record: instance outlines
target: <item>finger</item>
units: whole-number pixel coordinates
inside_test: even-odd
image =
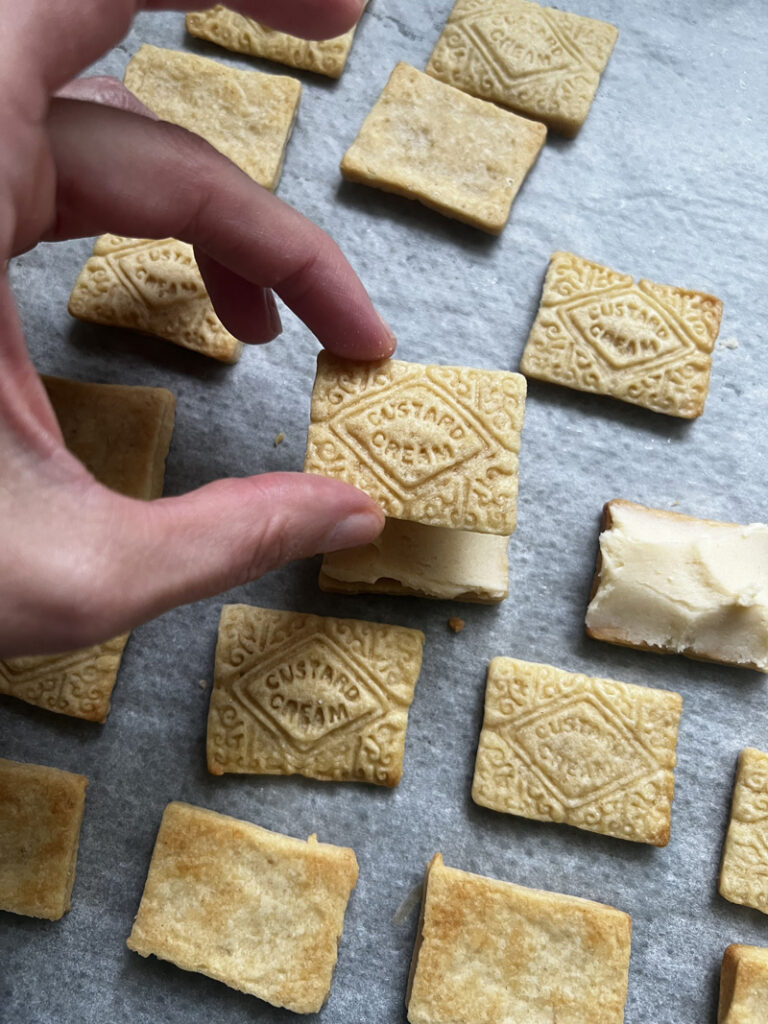
[[[93,77],[77,78],[67,83],[58,90],[56,94],[59,98],[63,98],[94,102],[139,114],[154,120],[158,120],[157,116],[147,107],[117,79],[109,76],[91,76]]]
[[[13,585],[18,599],[0,622],[0,650],[3,656],[20,653],[45,653],[93,644],[120,633],[175,606],[216,594],[251,580],[293,559],[372,541],[383,528],[383,513],[370,498],[348,485],[319,476],[286,473],[219,481],[184,496],[147,503],[125,498],[107,490],[88,478],[77,483],[77,469],[65,488],[51,489],[57,496],[55,522],[32,503],[26,529],[36,520],[49,543],[40,550],[54,552],[40,567],[28,563]],[[28,544],[21,549],[29,561],[36,549]],[[14,565],[4,566],[4,551],[0,548],[0,566],[13,573]],[[44,639],[40,635],[40,621],[48,623]],[[46,584],[41,596],[40,579]]]
[[[40,379],[29,359],[22,329],[5,272],[0,270],[0,408],[2,412],[0,423],[0,465],[4,482],[0,486],[3,491],[11,446],[15,447],[19,438],[30,453],[34,452],[39,457],[45,457],[51,452],[51,445],[63,444],[61,431]]]
[[[200,250],[196,250],[195,257],[209,294],[220,320],[237,339],[248,344],[261,344],[271,341],[282,332],[282,324],[273,293],[269,290],[256,285],[230,270]]]
[[[275,291],[331,352],[346,358],[375,359],[391,355],[396,343],[391,331],[378,316],[362,284],[334,242],[326,234],[246,176],[199,137],[163,122],[152,122],[123,111],[67,100],[54,101],[48,123],[57,176],[57,224],[46,237],[51,240],[110,232],[136,237],[177,237],[194,244],[198,250],[252,284]]]

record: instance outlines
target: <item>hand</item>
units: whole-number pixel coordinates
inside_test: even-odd
[[[195,245],[202,273],[222,321],[244,342],[267,342],[279,331],[273,289],[333,353],[362,360],[390,356],[395,340],[337,247],[325,234],[252,181],[197,136],[140,114],[118,83],[70,86],[70,95],[97,88],[111,106],[53,95],[122,36],[139,8],[201,9],[205,3],[128,0],[0,0],[0,386],[0,656],[65,650],[103,640],[173,607],[243,583],[293,558],[368,542],[383,528],[382,511],[364,494],[340,482],[300,473],[222,480],[180,497],[145,503],[124,498],[100,486],[66,450],[46,394],[29,360],[6,274],[7,259],[39,242],[111,232],[135,237],[177,237]],[[362,10],[359,0],[228,0],[230,6],[288,32],[313,38],[336,36],[351,26]]]

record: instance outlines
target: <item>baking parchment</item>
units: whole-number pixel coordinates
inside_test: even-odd
[[[767,5],[761,0],[573,0],[577,12],[615,22],[621,33],[587,122],[575,142],[551,137],[515,203],[509,225],[497,241],[397,197],[342,182],[337,165],[398,59],[423,68],[451,7],[451,0],[372,0],[359,29],[346,71],[338,83],[298,72],[305,90],[278,194],[327,229],[342,246],[399,338],[401,359],[517,369],[551,251],[564,249],[652,280],[715,292],[726,307],[703,419],[689,424],[609,400],[531,382],[523,437],[518,528],[511,542],[511,593],[498,609],[391,598],[324,596],[316,589],[317,561],[297,564],[219,597],[176,610],[135,630],[126,651],[108,722],[101,728],[0,698],[0,754],[81,772],[90,778],[72,911],[56,924],[0,913],[0,1020],[5,1024],[183,1024],[290,1021],[294,1015],[125,948],[163,807],[179,798],[303,837],[309,834],[356,849],[362,873],[348,910],[331,999],[318,1018],[327,1024],[399,1024],[405,1020],[403,1000],[417,921],[418,890],[426,863],[437,849],[451,866],[616,905],[633,915],[634,928],[627,1024],[714,1023],[720,959],[729,942],[768,945],[768,918],[720,899],[716,883],[738,751],[747,744],[768,749],[767,679],[755,673],[626,650],[585,639],[583,628],[603,502],[616,496],[718,520],[766,521],[766,328]],[[225,600],[419,626],[427,635],[424,664],[410,718],[403,781],[397,790],[266,777],[209,777],[204,762],[204,736],[219,608]],[[491,812],[471,803],[470,789],[488,659],[498,653],[681,692],[684,698],[671,844],[659,850]],[[92,242],[41,246],[12,263],[12,279],[34,361],[41,371],[87,380],[168,386],[178,397],[176,429],[167,469],[166,494],[177,494],[223,475],[301,469],[317,343],[287,311],[283,336],[270,346],[247,350],[233,369],[129,332],[72,323],[65,309],[69,292]],[[181,14],[145,14],[96,69],[118,75],[143,41],[204,54],[234,66],[286,73],[283,67],[247,60],[186,36]],[[456,637],[446,626],[453,614],[467,621]]]

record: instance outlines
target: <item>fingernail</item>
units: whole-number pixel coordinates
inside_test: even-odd
[[[386,348],[384,352],[385,355],[390,355],[395,351],[397,344],[396,336],[393,330],[386,320],[379,314],[377,314],[382,325],[388,337],[390,343]]]
[[[323,540],[320,551],[327,552],[368,544],[380,534],[384,524],[383,513],[369,512],[353,514],[335,524]]]
[[[265,293],[265,304],[269,328],[272,332],[271,340],[278,336],[282,331],[282,323],[274,295],[268,289]]]

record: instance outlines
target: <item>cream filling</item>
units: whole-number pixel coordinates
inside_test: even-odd
[[[472,592],[501,600],[508,592],[508,538],[487,534],[470,533],[387,518],[383,533],[372,544],[329,554],[324,557],[322,569],[327,576],[342,583],[361,584],[374,584],[383,579],[395,581],[404,587],[425,592],[437,598],[451,599]]]
[[[738,664],[754,664],[768,672],[768,526],[762,524],[742,525],[713,523],[623,504],[612,505],[612,526],[600,536],[602,563],[599,587],[587,611],[587,626],[593,630],[608,630],[620,633],[626,641]]]

